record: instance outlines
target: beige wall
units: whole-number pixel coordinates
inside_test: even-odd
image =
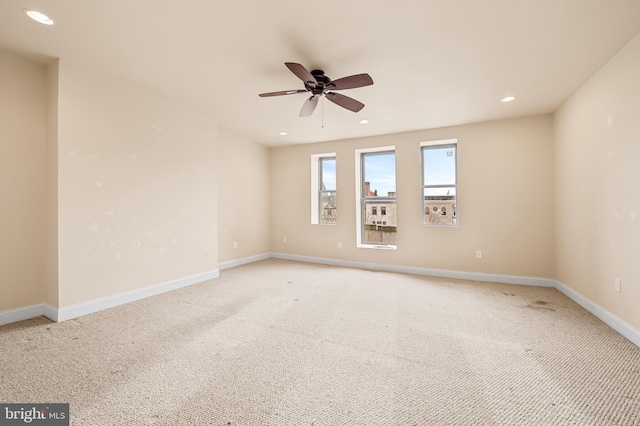
[[[276,148],[271,151],[272,246],[274,252],[416,267],[552,278],[554,270],[554,234],[553,139],[552,116],[547,115],[534,117],[326,143]],[[354,149],[396,145],[398,221],[398,247],[395,251],[356,248],[355,209],[355,170]],[[458,227],[435,227],[422,225],[420,142],[458,138]],[[310,155],[324,152],[337,152],[337,185],[338,223],[334,225],[310,225]],[[475,250],[483,250],[483,259],[475,259]],[[495,214],[498,205],[505,213]],[[344,248],[337,248],[340,241]]]
[[[45,116],[46,100],[45,67],[6,52],[0,51],[0,258],[0,312],[42,303],[43,299],[44,260],[45,198]]]
[[[61,60],[59,65],[58,136],[58,207],[59,305],[64,307],[192,275],[216,270],[218,265],[217,231],[217,125],[214,120],[140,89],[81,66]]]
[[[640,299],[640,198],[638,191],[640,180],[640,73],[640,35],[639,34],[564,104],[555,115],[556,203],[556,279],[575,290],[636,328],[640,330],[640,311],[637,304]],[[614,279],[621,278],[621,293],[615,292]]]
[[[219,131],[218,136],[220,160],[219,164],[218,245],[220,262],[231,261],[270,252],[270,218],[269,167],[269,153],[268,148],[223,131]],[[233,241],[237,241],[237,248],[233,248]]]

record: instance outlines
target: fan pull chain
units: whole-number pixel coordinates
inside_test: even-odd
[[[321,117],[322,115],[321,122],[321,128],[324,128],[324,97],[322,97],[321,100]]]

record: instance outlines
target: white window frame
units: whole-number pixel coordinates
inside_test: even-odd
[[[420,152],[421,178],[420,193],[421,218],[423,226],[452,227],[458,227],[460,223],[459,206],[458,175],[458,139],[445,139],[447,140],[426,141],[420,143]],[[455,181],[454,185],[446,185],[455,187],[455,210],[456,224],[437,223],[427,223],[425,218],[424,197],[424,189],[427,187],[435,187],[433,186],[425,185],[424,174],[424,163],[423,147],[438,147],[440,146],[454,146],[456,151],[455,160]],[[441,214],[440,209],[438,209],[437,215]],[[435,212],[431,212],[432,215]]]
[[[326,225],[334,225],[337,223],[326,223],[320,221],[320,207],[319,194],[321,190],[320,173],[319,163],[321,159],[330,158],[336,159],[336,167],[337,165],[337,157],[335,152],[331,153],[313,154],[311,156],[311,188],[310,192],[311,196],[311,224]],[[337,193],[337,182],[336,184],[336,195]]]
[[[397,245],[372,244],[362,244],[362,235],[363,225],[362,220],[363,216],[362,207],[362,189],[363,185],[362,166],[362,154],[366,154],[378,152],[391,151],[396,152],[396,146],[386,146],[382,147],[359,149],[355,150],[355,187],[356,219],[356,248],[374,249],[395,250],[397,249]]]

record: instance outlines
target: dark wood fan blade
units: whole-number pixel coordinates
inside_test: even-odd
[[[366,105],[352,98],[338,93],[328,92],[325,97],[330,101],[342,107],[354,112],[358,112]]]
[[[313,95],[304,103],[300,111],[299,116],[302,117],[306,117],[311,115],[314,111],[315,110],[320,96],[318,95]]]
[[[341,78],[333,81],[329,84],[329,88],[333,90],[341,90],[362,87],[372,85],[373,81],[371,77],[368,74],[364,73],[363,74],[359,74]]]
[[[292,72],[300,79],[305,83],[315,87],[318,83],[314,76],[303,66],[301,64],[288,62],[284,64],[290,69],[291,73]]]
[[[271,92],[259,94],[260,97],[267,97],[274,96],[289,95],[293,94],[304,93],[308,91],[304,89],[294,90],[296,89],[292,90],[284,91]]]

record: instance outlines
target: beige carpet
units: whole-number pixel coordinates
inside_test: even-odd
[[[608,425],[640,425],[640,349],[554,289],[453,280],[316,265],[272,259],[223,271],[219,279],[59,324],[40,318],[0,327],[0,402],[69,402],[73,425]]]

